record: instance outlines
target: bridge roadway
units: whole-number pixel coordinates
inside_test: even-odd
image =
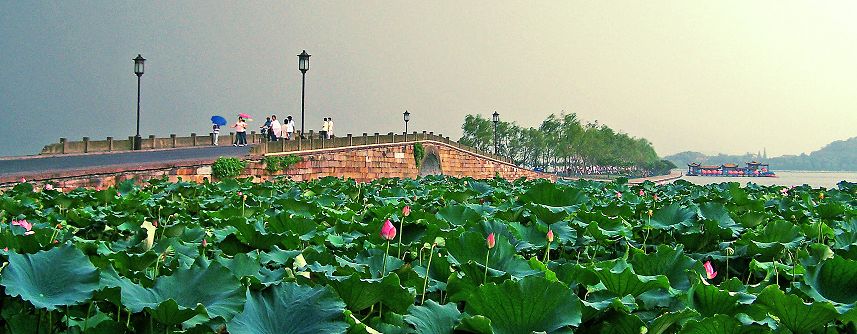
[[[215,160],[219,157],[241,157],[249,155],[250,146],[243,147],[223,146],[209,146],[189,148],[152,150],[138,151],[127,151],[111,153],[100,153],[65,155],[35,156],[0,158],[0,179],[6,179],[47,172],[52,172],[112,167],[136,166],[154,163],[177,161]]]

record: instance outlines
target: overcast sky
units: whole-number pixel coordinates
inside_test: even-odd
[[[319,129],[322,116],[334,117],[337,134],[402,131],[402,111],[412,112],[411,130],[429,130],[458,138],[465,114],[499,112],[503,119],[534,127],[550,113],[575,112],[585,121],[598,121],[630,135],[649,139],[661,156],[686,150],[732,153],[756,152],[766,147],[769,156],[813,151],[834,140],[857,136],[857,2],[851,1],[674,1],[350,1],[234,2],[212,1],[0,1],[0,155],[33,154],[60,137],[124,138],[135,133],[136,83],[131,59],[139,53],[148,59],[142,82],[142,135],[208,133],[210,115],[233,116],[241,111],[256,116],[256,127],[266,114],[300,115],[300,77],[296,56],[304,49],[313,56],[307,77],[306,128]]]

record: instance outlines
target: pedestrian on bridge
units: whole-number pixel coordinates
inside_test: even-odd
[[[320,139],[327,139],[327,134],[329,125],[328,118],[324,117],[326,118],[323,118],[323,122],[321,130],[319,134],[320,135]]]
[[[333,126],[334,124],[332,118],[328,117],[327,135],[327,139],[331,139],[333,136]]]
[[[280,123],[277,119],[276,115],[272,115],[271,118],[272,120],[271,125],[269,131],[269,137],[271,141],[277,141],[281,136],[282,138],[282,132],[281,134],[282,128]]]
[[[293,120],[291,115],[288,115],[286,121],[285,119],[285,124],[286,140],[292,140],[293,138],[293,134],[295,130],[295,124]]]
[[[232,146],[238,146],[242,147],[247,145],[246,132],[247,124],[242,116],[237,119],[239,120],[231,127],[236,129],[236,142]]]

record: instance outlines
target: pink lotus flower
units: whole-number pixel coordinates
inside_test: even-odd
[[[203,239],[202,244],[203,247],[206,247],[207,245],[207,240],[205,239]]]
[[[493,232],[489,234],[486,240],[487,245],[488,249],[490,249],[494,248],[495,244],[496,244],[495,237],[494,233]]]
[[[23,176],[20,180],[20,183],[26,183],[27,181]]]
[[[547,239],[549,243],[553,242],[554,238],[554,234],[552,230],[553,229],[549,229],[549,231],[547,233]]]
[[[780,190],[780,191],[783,197],[784,196],[788,196],[789,189],[788,188],[784,188]]]
[[[653,199],[654,201],[658,201],[658,196],[657,194],[653,194]]]
[[[639,196],[641,196],[641,197],[645,195],[645,193],[643,189],[640,189],[639,192]]]
[[[16,221],[18,220],[14,220],[10,223],[14,226],[19,226],[25,229],[26,230],[25,235],[31,235],[35,233],[35,231],[32,231],[32,224],[27,221],[28,220],[24,220]]]
[[[9,250],[8,247],[4,247],[3,251],[4,250],[6,252],[10,251]]]
[[[154,227],[158,227],[158,222],[159,221],[155,220],[153,222],[152,220],[152,224]]]
[[[616,197],[617,199],[621,199],[622,197],[622,193],[617,191],[616,193]]]
[[[391,223],[389,219],[387,219],[381,229],[381,230],[380,234],[382,238],[389,241],[394,239],[396,235],[396,230],[395,226]]]
[[[54,188],[52,184],[48,183],[49,184],[45,184],[44,189],[44,190],[49,191],[54,190]]]
[[[704,268],[706,272],[706,275],[708,279],[712,279],[716,277],[718,272],[714,271],[713,265],[709,262],[711,261],[706,261],[703,265]]]
[[[410,206],[406,205],[402,210],[402,215],[406,217],[409,216],[411,211]]]

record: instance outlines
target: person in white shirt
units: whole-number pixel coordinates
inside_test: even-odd
[[[327,133],[329,125],[328,120],[328,118],[323,118],[323,122],[321,130],[319,134],[320,135],[320,139],[327,139]]]
[[[289,115],[285,121],[286,133],[286,140],[292,140],[292,136],[295,130],[295,125],[291,115]]]
[[[331,139],[333,136],[333,126],[334,124],[332,118],[329,117],[328,119],[327,132],[327,139]]]
[[[280,123],[277,119],[276,115],[272,115],[271,118],[271,126],[269,132],[269,137],[271,141],[276,141],[283,135],[281,134],[282,128]]]

